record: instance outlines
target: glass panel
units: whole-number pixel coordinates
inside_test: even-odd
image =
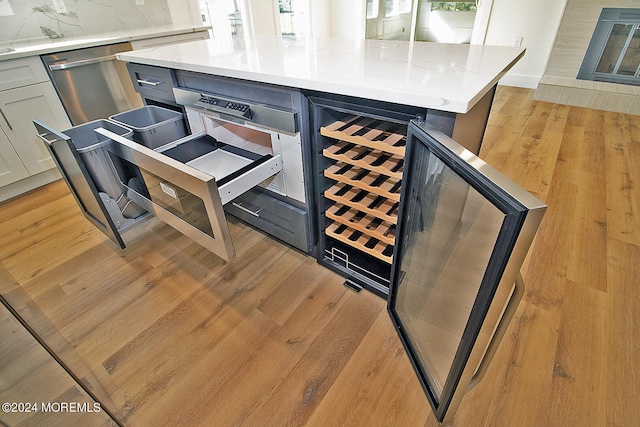
[[[640,64],[640,28],[636,28],[631,39],[623,58],[622,62],[617,72],[618,75],[634,76]]]
[[[294,24],[294,12],[291,0],[279,0],[279,8],[281,28],[281,35],[295,35]]]
[[[207,212],[203,200],[173,183],[169,183],[148,171],[140,168],[142,174],[148,191],[152,201],[196,228],[213,238],[215,238]]]
[[[463,1],[459,2],[435,2],[431,3],[431,10],[434,11],[477,11],[477,6],[475,1]]]
[[[411,12],[412,2],[411,0],[386,0],[385,5],[385,17],[389,17],[396,16],[402,14]]]
[[[396,311],[423,369],[427,374],[438,401],[442,398],[443,389],[460,343],[505,215],[428,150],[418,150],[413,163],[425,165],[410,182],[405,235],[411,240],[402,244],[406,247],[400,265],[401,277],[397,287]]]
[[[621,55],[630,32],[633,28],[633,24],[614,24],[609,39],[608,39],[602,55],[596,68],[596,72],[610,74],[614,72],[617,63]]]
[[[366,3],[366,19],[372,19],[377,18],[378,14],[379,4],[379,0],[367,0]]]

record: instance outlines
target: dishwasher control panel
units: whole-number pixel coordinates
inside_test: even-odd
[[[235,102],[228,101],[206,95],[202,95],[194,105],[203,108],[223,113],[250,119],[252,118],[252,113],[249,105]]]

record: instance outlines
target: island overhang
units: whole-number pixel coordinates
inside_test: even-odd
[[[118,55],[118,59],[129,62],[234,78],[289,87],[343,95],[464,114],[472,108],[524,54],[525,49],[520,47],[452,44],[382,40],[352,40],[305,37],[281,37],[255,36],[202,40],[123,53]]]

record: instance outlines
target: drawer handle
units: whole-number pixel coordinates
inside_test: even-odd
[[[262,209],[259,209],[256,211],[255,212],[248,209],[238,203],[234,202],[232,202],[232,205],[245,212],[249,214],[259,218],[259,214],[261,210]]]
[[[137,79],[136,81],[140,84],[144,84],[152,86],[157,86],[165,82],[160,81],[157,81],[142,79]]]
[[[77,67],[95,64],[97,63],[116,60],[116,54],[100,57],[74,61],[70,62],[63,62],[50,65],[48,67],[50,71],[55,71],[64,70]]]

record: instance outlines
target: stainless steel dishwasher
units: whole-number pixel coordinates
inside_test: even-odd
[[[135,91],[129,77],[125,64],[116,59],[116,53],[133,50],[128,42],[61,52],[42,56],[42,59],[65,109],[71,121],[74,126],[113,115],[125,111],[143,106],[141,98]]]

